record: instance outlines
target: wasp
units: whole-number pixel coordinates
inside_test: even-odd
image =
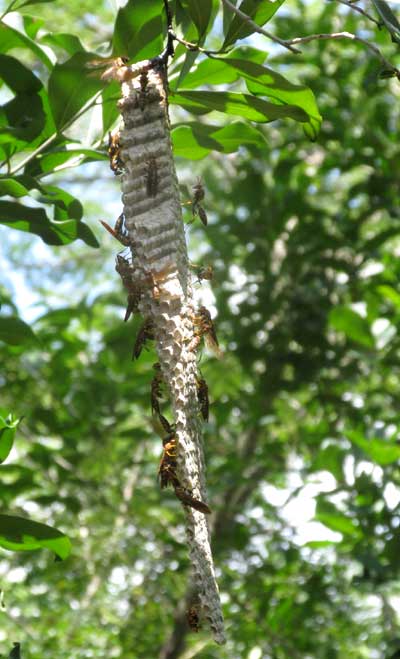
[[[205,379],[201,377],[196,377],[197,396],[200,408],[201,414],[204,420],[208,422],[209,418],[209,405],[208,386]]]
[[[213,276],[213,269],[211,265],[205,266],[199,266],[192,263],[190,263],[191,267],[196,270],[197,270],[197,280],[199,283],[203,280],[212,280]]]
[[[100,69],[104,68],[106,69],[100,76],[101,80],[106,81],[113,79],[118,77],[119,70],[127,65],[129,58],[124,56],[119,57],[111,58],[96,59],[89,61],[86,65],[87,68],[96,69]]]
[[[128,290],[127,307],[124,319],[124,322],[127,322],[132,314],[137,313],[139,309],[139,303],[143,294],[143,290],[138,283],[133,280],[133,266],[129,261],[120,254],[118,254],[116,258],[116,264],[115,268],[122,280],[124,287]]]
[[[151,197],[155,197],[157,195],[158,187],[158,169],[156,160],[154,156],[150,156],[146,161],[146,171],[145,176],[146,184],[147,196]]]
[[[198,606],[194,604],[195,605],[191,605],[186,614],[187,620],[188,625],[191,631],[198,633],[200,629],[201,625],[200,626],[199,610]]]
[[[120,151],[119,132],[117,131],[113,133],[109,132],[108,151],[109,158],[110,162],[110,167],[115,175],[119,175],[123,173],[123,161],[121,160]]]
[[[204,514],[211,514],[210,508],[203,502],[193,497],[189,491],[185,488],[179,485],[174,485],[175,494],[180,501],[183,505],[188,506]]]
[[[138,359],[147,340],[154,340],[154,325],[152,319],[146,319],[140,328],[138,332],[134,346],[133,351],[132,359]]]
[[[160,485],[161,489],[166,488],[170,483],[174,489],[175,494],[183,505],[191,507],[205,514],[209,514],[212,512],[207,505],[201,501],[193,497],[189,491],[181,485],[177,477],[176,471],[177,461],[176,463],[177,451],[175,433],[174,429],[161,414],[160,419],[163,419],[166,424],[169,431],[167,435],[163,440],[163,455],[159,467],[158,474],[160,481]]]
[[[208,222],[207,215],[203,207],[200,203],[205,197],[205,191],[202,182],[199,177],[194,187],[193,188],[194,194],[192,205],[192,214],[194,219],[197,214],[204,225],[207,226]]]
[[[106,230],[124,246],[130,246],[131,242],[125,226],[125,218],[123,212],[117,219],[113,229],[109,224],[102,220],[100,222]]]
[[[147,99],[148,72],[148,69],[145,69],[141,72],[139,80],[140,86],[140,90],[137,99],[138,105],[141,111],[143,112],[145,108]]]
[[[199,205],[197,209],[197,213],[200,219],[204,226],[207,226],[208,222],[208,220],[206,212],[203,207]]]
[[[172,275],[176,269],[174,265],[168,265],[160,271],[147,271],[146,274],[147,279],[150,284],[152,288],[151,292],[153,299],[158,300],[161,294],[162,288],[162,283],[165,282],[169,275]]]
[[[155,371],[155,375],[151,383],[151,405],[152,413],[158,415],[164,419],[161,414],[159,402],[159,399],[162,398],[162,387],[163,381],[160,364],[156,363],[152,366]]]
[[[199,203],[199,202],[203,200],[205,196],[205,190],[201,179],[200,176],[197,180],[196,184],[192,188],[194,192],[193,205],[195,208]]]
[[[203,336],[208,348],[213,351],[216,356],[220,359],[222,358],[222,352],[219,345],[214,326],[210,313],[204,306],[200,306],[198,312],[194,317],[194,335],[188,346],[188,351],[193,351],[197,349]]]
[[[163,419],[166,421],[171,432],[163,439],[163,454],[160,463],[158,473],[161,489],[166,488],[171,483],[174,488],[181,486],[176,475],[176,444],[175,433],[165,418],[160,415],[160,420]]]

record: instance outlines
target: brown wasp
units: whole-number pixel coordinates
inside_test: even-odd
[[[134,281],[133,276],[133,265],[125,258],[121,254],[117,254],[115,268],[122,280],[124,287],[128,290],[127,307],[124,319],[125,323],[128,320],[132,313],[137,313],[139,303],[143,294],[143,290],[139,283]]]
[[[109,224],[102,220],[99,221],[107,231],[123,245],[127,246],[131,245],[131,241],[125,227],[125,218],[123,212],[117,219],[113,229]]]
[[[155,371],[155,375],[151,383],[151,405],[152,413],[158,415],[164,419],[161,414],[159,402],[159,399],[163,397],[162,392],[163,376],[162,378],[161,368],[159,363],[152,364]]]
[[[193,269],[197,270],[197,280],[199,283],[203,280],[212,280],[213,276],[213,269],[211,265],[205,266],[196,265],[192,263],[190,263],[190,265]]]
[[[145,69],[141,72],[139,80],[140,86],[140,90],[137,99],[138,105],[141,111],[145,109],[147,98],[148,73],[148,70]]]
[[[160,485],[161,489],[166,488],[170,483],[174,489],[175,494],[182,504],[189,506],[205,514],[209,514],[212,512],[207,505],[201,501],[193,497],[189,491],[181,485],[176,474],[177,461],[176,463],[177,451],[175,433],[174,429],[164,417],[160,414],[160,420],[163,424],[168,434],[163,440],[163,455],[159,467],[158,474],[160,481]]]
[[[210,508],[203,502],[193,497],[189,491],[181,486],[174,485],[175,494],[182,504],[190,507],[204,514],[211,514]]]
[[[157,164],[156,160],[154,156],[150,156],[146,161],[146,172],[145,176],[146,180],[146,184],[147,196],[151,197],[155,197],[157,195],[158,187],[158,171]]]
[[[189,344],[188,349],[193,351],[197,349],[203,336],[208,348],[213,351],[216,356],[220,359],[222,358],[222,352],[219,346],[213,322],[209,311],[202,305],[194,317],[194,334],[192,339]]]
[[[209,420],[209,406],[208,385],[203,377],[196,377],[197,396],[201,413],[204,420],[207,421]]]
[[[198,215],[204,226],[207,226],[208,222],[208,220],[206,212],[202,206],[198,205],[197,212]]]
[[[176,268],[174,265],[168,265],[160,271],[150,271],[146,272],[146,276],[153,290],[151,291],[153,299],[157,300],[161,296],[162,284],[167,278],[167,277],[175,272]]]
[[[203,184],[201,179],[199,176],[196,183],[193,187],[194,195],[193,202],[193,206],[198,206],[199,202],[203,200],[205,196],[205,192]]]
[[[126,67],[129,60],[128,57],[123,56],[121,57],[114,57],[99,59],[95,59],[90,61],[86,64],[86,68],[96,69],[100,69],[104,68],[106,69],[100,76],[101,80],[106,81],[117,78],[118,76],[119,69]]]
[[[201,627],[200,622],[199,613],[199,609],[198,605],[192,604],[188,610],[186,616],[188,625],[191,631],[198,633]]]
[[[140,328],[138,332],[134,346],[133,351],[132,359],[138,359],[147,340],[154,340],[154,325],[152,320],[148,318],[144,322]]]
[[[120,155],[120,136],[118,130],[113,133],[109,132],[108,151],[109,158],[110,162],[110,167],[115,175],[119,175],[123,173],[123,169],[124,165]]]
[[[165,488],[170,484],[175,488],[180,486],[179,482],[176,475],[176,441],[174,432],[172,432],[163,439],[163,455],[159,467],[158,474],[160,481],[161,490]]]
[[[208,219],[206,213],[203,207],[200,203],[205,197],[205,191],[202,182],[199,177],[194,187],[193,188],[194,194],[192,206],[192,212],[193,218],[198,215],[203,224],[207,227]]]

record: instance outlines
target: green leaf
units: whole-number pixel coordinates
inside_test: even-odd
[[[56,186],[41,184],[33,177],[29,175],[16,176],[14,179],[0,179],[0,194],[10,194],[16,192],[13,196],[20,197],[26,195],[30,195],[33,189],[39,191],[39,194],[32,195],[35,200],[45,204],[52,204],[54,207],[54,220],[61,220],[73,219],[80,220],[83,214],[83,208],[81,202],[68,192]]]
[[[288,81],[286,78],[267,67],[262,66],[255,62],[230,57],[225,59],[227,65],[236,69],[246,81],[248,89],[252,94],[259,95],[264,95],[274,99],[280,103],[297,106],[306,112],[309,118],[307,124],[309,132],[308,136],[314,140],[319,131],[322,119],[319,113],[315,98],[313,93],[308,87],[294,84]]]
[[[207,30],[210,20],[212,14],[213,4],[212,0],[201,0],[201,3],[197,0],[181,0],[181,4],[188,13],[191,19],[197,28],[199,39],[203,38]]]
[[[103,130],[104,136],[121,115],[118,109],[117,102],[119,100],[121,92],[119,83],[112,81],[107,85],[102,92],[102,108]]]
[[[40,187],[41,195],[38,200],[42,203],[50,204],[54,204],[54,220],[63,220],[72,219],[81,220],[83,213],[83,208],[81,202],[68,192],[56,186],[50,185],[41,185]]]
[[[314,471],[326,470],[331,472],[338,482],[343,481],[343,465],[346,455],[346,451],[339,446],[330,444],[319,451],[311,466],[311,470]]]
[[[8,456],[12,448],[16,429],[20,422],[22,418],[14,418],[11,413],[6,419],[0,416],[0,462],[4,462]],[[0,319],[0,326],[1,324],[1,317]],[[1,326],[0,329],[1,332]]]
[[[236,151],[242,146],[251,145],[261,148],[265,145],[265,139],[259,130],[248,124],[240,122],[233,122],[223,127],[210,125],[194,122],[190,122],[176,127],[172,130],[172,141],[175,155],[191,159],[197,160],[206,156],[212,149],[224,153],[231,153]]]
[[[2,22],[0,22],[0,52],[4,53],[16,48],[23,49],[27,48],[32,51],[35,56],[50,70],[53,68],[53,64],[47,54],[30,38],[17,30]]]
[[[0,196],[12,196],[18,198],[29,194],[29,190],[15,178],[3,177],[5,178],[0,178]]]
[[[39,30],[44,27],[45,21],[34,16],[24,15],[23,18],[23,23],[25,32],[27,36],[31,39],[35,39],[36,36]]]
[[[73,167],[80,165],[83,163],[104,160],[108,160],[108,156],[104,152],[93,149],[69,149],[63,148],[50,150],[44,154],[40,154],[35,158],[34,162],[29,164],[27,171],[31,176],[37,176],[44,173],[50,173],[66,166]]]
[[[8,55],[0,54],[0,77],[10,89],[11,89],[17,94],[22,94],[33,95],[38,93],[42,88],[42,82],[27,68],[17,59]]]
[[[388,5],[384,0],[372,0],[373,3],[378,14],[391,35],[393,42],[400,43],[400,24],[397,18]]]
[[[54,46],[62,49],[72,56],[76,53],[84,51],[84,48],[79,38],[75,35],[67,33],[56,33],[54,34],[50,33],[45,35],[40,38],[40,42],[54,47]]]
[[[317,541],[310,541],[306,542],[303,546],[308,547],[312,549],[321,549],[329,547],[338,543],[338,541],[336,540],[319,540]]]
[[[67,244],[79,238],[92,247],[99,247],[98,242],[93,233],[85,223],[73,219],[61,222],[52,222],[47,216],[43,208],[32,208],[14,202],[0,201],[0,223],[12,226],[12,228],[27,232],[33,233],[41,237],[44,242],[51,245],[60,245]]]
[[[237,115],[250,120],[263,123],[286,117],[291,118],[300,122],[306,122],[308,117],[305,112],[299,108],[290,105],[280,106],[270,103],[259,98],[244,94],[228,92],[190,91],[182,91],[170,95],[170,103],[177,104],[190,111],[196,113],[200,110],[200,113],[207,112],[214,110],[228,114]]]
[[[334,531],[341,533],[344,535],[355,536],[359,536],[362,534],[354,521],[342,513],[331,503],[321,498],[318,498],[315,519]]]
[[[185,79],[185,89],[190,89],[197,88],[202,85],[230,84],[240,79],[241,75],[240,71],[234,67],[226,66],[231,58],[235,60],[243,59],[261,64],[265,61],[266,54],[258,49],[246,46],[241,46],[233,50],[228,56],[219,58],[206,58],[200,62],[193,72],[190,72]]]
[[[25,0],[18,6],[18,10],[26,6],[34,4],[47,3],[54,2],[54,0]]]
[[[8,143],[13,142],[12,146],[14,150],[19,150],[17,145],[13,145],[15,140],[19,140],[25,142],[31,142],[41,134],[44,128],[46,120],[41,97],[37,94],[30,94],[20,93],[0,108],[0,143]]]
[[[368,348],[374,349],[374,339],[367,320],[363,318],[357,313],[348,307],[338,306],[331,311],[329,315],[329,324],[335,329],[344,333],[348,338],[357,342]]]
[[[169,86],[171,91],[178,89],[192,68],[195,61],[200,54],[200,52],[196,50],[188,50],[181,44],[177,44],[175,48],[175,55],[174,60],[177,61],[183,59],[183,63],[179,65],[178,71],[178,75],[172,76],[169,77]],[[189,19],[189,26],[183,37],[189,42],[193,42],[196,41],[197,35],[196,29],[192,22]],[[202,40],[199,40],[199,45],[202,45]]]
[[[43,524],[19,517],[0,514],[0,545],[6,549],[17,551],[17,550],[28,551],[44,548],[51,550],[62,560],[69,556],[71,549],[71,544],[69,538],[56,529]]]
[[[117,56],[129,56],[130,59],[140,60],[153,57],[159,54],[163,48],[163,36],[164,13],[162,0],[130,0],[123,8],[119,9],[116,20],[113,37],[113,54]]]
[[[395,289],[390,286],[386,285],[378,286],[376,290],[386,299],[393,303],[397,310],[400,310],[400,294]]]
[[[380,465],[383,466],[397,462],[400,460],[400,446],[389,440],[380,439],[376,438],[368,439],[359,431],[348,431],[344,434],[351,442],[361,448],[370,459]]]
[[[102,88],[105,84],[100,80],[88,75],[87,65],[89,61],[93,60],[93,54],[80,52],[75,54],[63,64],[56,64],[51,74],[48,85],[49,100],[55,123],[60,133],[68,125],[69,125],[82,109]]]
[[[11,345],[19,345],[36,339],[35,335],[30,326],[17,317],[4,317],[0,316],[0,340]]]
[[[252,19],[251,20],[259,26],[263,25],[269,21],[285,0],[276,0],[274,3],[270,2],[261,2],[258,0],[243,0],[238,9]],[[222,48],[226,48],[237,40],[242,39],[249,35],[254,33],[254,28],[244,21],[242,18],[235,14],[233,18],[223,44]]]

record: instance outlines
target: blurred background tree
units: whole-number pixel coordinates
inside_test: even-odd
[[[99,229],[98,221],[119,215],[119,187],[104,161],[52,175],[52,185],[61,184],[84,204],[85,221],[101,242],[101,251],[82,242],[50,247],[33,235],[2,228],[2,311],[17,313],[33,328],[36,338],[16,344],[1,342],[1,411],[23,416],[11,455],[0,468],[2,509],[55,526],[72,538],[72,556],[60,564],[47,552],[11,553],[1,550],[2,621],[0,633],[4,656],[19,641],[23,659],[86,657],[300,659],[394,658],[400,650],[398,610],[400,601],[399,350],[400,291],[398,182],[400,174],[398,79],[381,79],[382,66],[368,49],[350,41],[310,41],[297,56],[256,35],[249,43],[262,50],[269,47],[268,66],[313,90],[324,122],[315,143],[308,140],[294,122],[280,121],[257,127],[265,140],[263,147],[248,145],[229,155],[212,150],[196,163],[177,157],[179,179],[190,187],[200,174],[205,182],[208,227],[195,223],[186,230],[193,261],[214,266],[212,291],[203,284],[197,293],[217,314],[218,335],[226,353],[222,363],[204,353],[200,366],[209,386],[211,406],[206,432],[206,452],[214,547],[228,636],[227,646],[216,648],[206,635],[188,633],[183,608],[188,566],[180,506],[173,496],[161,495],[155,478],[161,446],[150,425],[149,387],[155,355],[150,350],[132,364],[130,350],[139,320],[123,324],[125,297],[113,267],[115,243]],[[269,23],[282,39],[345,30],[370,38],[395,65],[399,46],[365,17],[340,3],[287,0]],[[33,6],[54,32],[63,18],[65,32],[76,33],[92,50],[107,38],[111,8],[53,3]],[[172,121],[188,121],[182,110],[172,110]]]

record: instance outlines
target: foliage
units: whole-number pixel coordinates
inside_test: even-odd
[[[178,119],[172,135],[187,183],[186,159],[198,160],[205,183],[209,227],[191,225],[189,238],[203,260],[213,264],[218,334],[227,351],[222,365],[203,357],[201,366],[212,401],[206,448],[211,505],[214,511],[214,544],[229,635],[227,648],[215,650],[202,636],[186,641],[200,657],[315,657],[319,659],[394,656],[399,649],[395,605],[399,579],[398,458],[399,323],[398,205],[399,149],[393,127],[398,124],[398,80],[380,80],[380,66],[360,44],[330,42],[309,44],[300,58],[289,52],[271,55],[266,68],[262,49],[236,42],[249,30],[224,8],[224,37],[216,33],[221,20],[212,1],[200,15],[195,1],[184,0],[174,7],[184,40],[234,47],[217,60],[179,46],[171,70],[171,103]],[[139,321],[123,325],[124,294],[119,288],[97,289],[89,275],[76,305],[67,300],[52,306],[45,297],[32,327],[24,322],[4,289],[0,323],[2,373],[0,421],[1,491],[4,510],[30,520],[4,534],[10,515],[0,517],[0,539],[49,546],[49,535],[63,544],[50,547],[64,559],[72,542],[72,556],[63,563],[50,563],[48,552],[3,554],[6,650],[21,641],[23,659],[47,656],[179,657],[183,650],[166,651],[171,628],[185,636],[180,613],[187,563],[179,506],[172,496],[161,495],[156,484],[157,459],[161,449],[147,420],[153,353],[147,352],[133,366],[128,355]],[[2,23],[0,70],[11,96],[2,107],[0,148],[7,172],[0,179],[0,220],[11,228],[33,233],[49,245],[60,245],[86,274],[90,268],[71,242],[81,237],[88,257],[98,243],[74,194],[55,185],[54,173],[81,164],[107,175],[102,139],[116,119],[117,89],[85,74],[85,64],[96,56],[72,35],[34,33],[34,21],[26,13],[20,30]],[[282,36],[335,32],[339,15],[343,30],[358,31],[360,25],[395,59],[389,28],[380,32],[362,16],[338,9],[337,3],[277,2],[274,17],[251,13],[254,4],[244,0],[243,7],[262,25],[267,19]],[[123,45],[131,59],[156,55],[161,44],[162,2],[145,22],[141,3],[131,3],[117,14],[112,42],[114,53]],[[311,516],[319,533],[301,540],[287,500],[303,502],[311,487],[316,506]],[[104,103],[95,144],[79,143],[87,120],[100,97]],[[53,271],[46,271],[39,290],[57,288]],[[21,261],[41,266],[26,244]],[[74,263],[59,267],[74,281]],[[281,121],[288,117],[303,125],[305,135],[291,122]]]

